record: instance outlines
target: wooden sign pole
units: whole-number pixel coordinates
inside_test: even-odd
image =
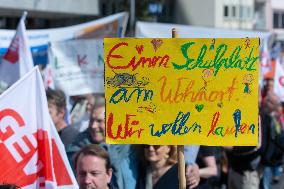
[[[178,162],[179,176],[178,174],[179,178],[179,189],[186,189],[186,185],[185,172],[185,168],[184,151],[184,146],[182,145],[178,145],[177,148]],[[176,29],[174,27],[172,30],[172,38],[176,38],[178,37],[178,33]]]

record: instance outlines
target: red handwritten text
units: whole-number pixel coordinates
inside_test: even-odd
[[[139,66],[143,67],[143,68],[147,66],[149,68],[162,67],[167,68],[168,66],[169,59],[170,59],[168,55],[161,56],[145,57],[142,56],[138,57],[134,56],[128,61],[122,61],[124,62],[128,62],[128,64],[126,65],[115,65],[112,63],[111,62],[112,59],[122,59],[123,57],[122,55],[118,54],[114,54],[114,51],[118,50],[124,47],[124,46],[128,46],[128,43],[124,42],[122,42],[113,46],[109,52],[108,52],[106,60],[108,66],[113,69],[125,69],[132,68],[132,71],[136,70]]]
[[[135,126],[139,124],[139,121],[137,120],[131,120],[131,117],[135,117],[137,115],[126,114],[126,120],[124,126],[122,126],[122,123],[117,126],[117,128],[116,135],[113,134],[113,127],[114,129],[113,122],[113,113],[110,113],[108,117],[107,124],[107,134],[109,138],[116,139],[124,139],[132,137],[132,135],[137,134],[138,138],[140,138],[141,134],[141,132],[145,129],[138,128],[140,129],[134,130],[133,129],[131,126]]]

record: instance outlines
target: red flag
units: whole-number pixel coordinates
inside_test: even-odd
[[[76,181],[68,161],[64,147],[52,122],[48,110],[46,96],[41,76],[37,67],[36,67],[12,86],[0,96],[0,160],[2,163],[0,167],[0,183],[14,183],[22,187],[33,189],[35,188],[46,189],[56,188],[63,189],[73,189],[78,188]]]

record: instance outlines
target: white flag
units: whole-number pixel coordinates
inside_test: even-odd
[[[78,186],[69,164],[64,147],[52,122],[48,110],[47,101],[42,79],[38,67],[35,67],[7,90],[0,96],[0,162],[2,162],[0,168],[0,183],[13,183],[25,189],[77,189]]]
[[[282,102],[284,101],[284,70],[283,66],[280,62],[279,59],[277,59],[275,65],[276,63],[275,68],[274,85],[274,90],[275,94],[279,96]]]
[[[267,73],[271,71],[272,69],[271,61],[268,48],[268,39],[264,39],[266,40],[263,40],[263,49],[261,51],[261,57],[260,55],[261,61],[260,60],[261,69],[261,73],[263,77],[266,73]]]
[[[29,44],[28,43],[28,39],[26,34],[26,30],[24,22],[27,13],[25,12],[19,22],[16,32],[6,53],[3,57],[2,61],[0,65],[0,79],[1,83],[0,83],[2,88],[4,87],[6,88],[10,86],[15,82],[22,76],[32,69],[33,65],[33,61]]]

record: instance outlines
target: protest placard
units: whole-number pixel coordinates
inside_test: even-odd
[[[173,145],[194,144],[223,146],[228,145],[258,145],[258,96],[259,38],[242,38],[232,39],[226,38],[182,39],[168,39],[156,38],[130,39],[104,39],[105,74],[106,116],[106,131],[107,143],[120,144],[169,144]]]

